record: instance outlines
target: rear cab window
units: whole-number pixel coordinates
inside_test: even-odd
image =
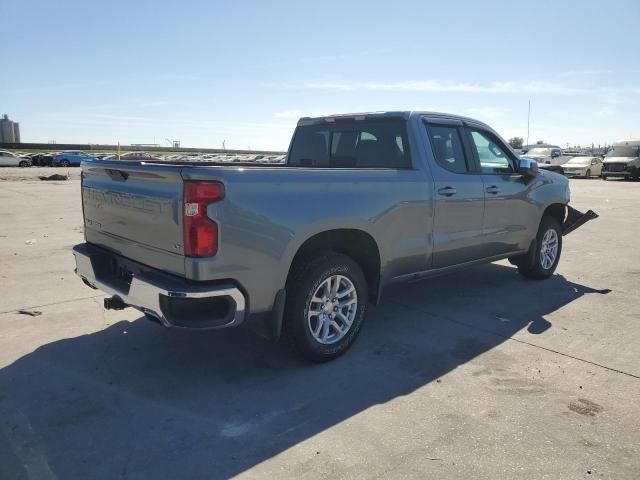
[[[411,158],[409,154],[405,120],[393,118],[359,120],[351,119],[340,119],[315,125],[301,125],[296,128],[287,163],[290,166],[298,166],[334,168],[376,168],[411,169]]]

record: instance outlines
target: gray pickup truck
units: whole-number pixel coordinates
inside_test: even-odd
[[[232,327],[246,323],[267,325],[274,338],[287,337],[308,360],[321,361],[333,359],[348,349],[361,329],[369,302],[378,303],[386,286],[399,282],[420,279],[507,257],[526,278],[543,279],[553,274],[560,258],[563,236],[597,215],[590,211],[584,214],[568,206],[570,194],[567,180],[561,175],[537,170],[536,162],[518,157],[501,137],[487,125],[468,118],[427,112],[385,112],[300,119],[283,165],[185,163],[91,160],[82,163],[82,197],[86,243],[73,247],[78,274],[88,286],[107,292],[105,308],[133,307],[164,326],[197,329]]]

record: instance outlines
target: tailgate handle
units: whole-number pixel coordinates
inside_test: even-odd
[[[107,174],[114,180],[117,181],[126,181],[129,175],[129,174],[123,171],[112,169],[106,169]]]

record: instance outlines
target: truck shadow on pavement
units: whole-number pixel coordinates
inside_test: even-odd
[[[236,475],[377,404],[383,404],[438,380],[446,373],[488,351],[523,329],[538,335],[552,326],[544,317],[587,293],[609,293],[569,282],[561,274],[541,283],[522,280],[513,268],[493,263],[449,276],[396,287],[386,293],[382,306],[370,309],[363,332],[351,351],[331,364],[307,365],[286,350],[262,339],[247,329],[195,333],[167,330],[143,319],[115,324],[99,332],[47,344],[0,370],[0,478],[112,479],[117,478],[225,478]],[[295,463],[279,473],[298,477],[312,467],[313,456],[323,453],[303,447],[297,454]],[[362,442],[375,441],[363,435]]]

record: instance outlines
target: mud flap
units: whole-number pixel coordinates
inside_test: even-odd
[[[568,205],[567,206],[567,217],[561,227],[562,233],[563,236],[567,235],[587,222],[599,217],[593,210],[588,210],[585,214],[579,211]]]

